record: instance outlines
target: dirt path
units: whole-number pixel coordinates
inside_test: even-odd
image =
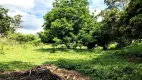
[[[61,68],[59,68],[51,64],[49,65],[44,65],[35,67],[30,70],[26,71],[20,71],[16,72],[14,71],[10,72],[6,72],[0,73],[0,75],[6,76],[9,78],[0,78],[0,80],[92,80],[92,79],[77,72],[72,70],[68,70]]]

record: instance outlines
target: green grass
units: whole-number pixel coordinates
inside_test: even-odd
[[[66,49],[62,48],[56,49],[53,48],[49,45],[39,47],[35,47],[31,45],[17,45],[13,47],[5,46],[3,46],[2,50],[0,47],[0,71],[22,70],[26,70],[38,65],[49,64],[51,63],[57,65],[58,67],[65,68],[71,70],[75,70],[91,77],[95,80],[142,80],[142,55],[142,44],[138,44],[140,45],[135,45],[118,50],[110,50],[104,51],[100,49],[91,50],[83,49]]]

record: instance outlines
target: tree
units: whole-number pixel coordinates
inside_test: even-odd
[[[10,29],[10,24],[12,20],[13,19],[9,16],[8,15],[8,10],[0,6],[0,33],[2,36],[7,35],[7,31],[11,30]]]
[[[14,18],[12,18],[11,26],[10,29],[12,33],[16,33],[15,32],[18,28],[22,28],[22,26],[20,25],[22,21],[21,18],[23,17],[19,14],[17,15],[15,15]]]
[[[129,4],[127,8],[126,9],[126,15],[125,13],[126,17],[125,16],[126,19],[125,20],[126,24],[125,22],[126,28],[126,32],[128,33],[126,33],[128,38],[135,39],[142,39],[142,27],[141,29],[142,25],[141,26],[142,22],[142,1],[140,0],[136,0],[134,1],[132,0]]]
[[[49,33],[49,31],[45,30],[43,31],[45,32],[39,32],[37,33],[39,37],[41,40],[41,42],[46,43],[54,43],[54,40],[53,42],[52,37]]]
[[[78,39],[82,41],[81,45],[82,44],[83,46],[87,46],[88,49],[94,49],[92,48],[96,47],[97,42],[97,38],[99,30],[98,30],[100,26],[101,25],[98,25],[97,19],[98,17],[93,13],[92,13],[89,18],[88,22],[87,23],[88,26],[84,27],[81,31],[80,29],[79,37],[80,36],[79,38],[81,39]]]
[[[105,4],[107,5],[109,9],[118,8],[122,8],[122,10],[124,6],[125,7],[127,5],[130,0],[104,0]]]
[[[114,32],[116,32],[112,34],[117,34],[114,39],[117,43],[118,41],[118,43],[120,47],[125,46],[128,44],[129,44],[133,41],[131,40],[138,40],[140,39],[141,41],[142,35],[142,30],[141,26],[142,22],[142,1],[140,0],[105,0],[106,4],[110,7],[112,8],[108,8],[112,11],[107,11],[111,13],[116,7],[118,10],[119,6],[115,5],[116,3],[125,4],[123,7],[125,8],[121,9],[120,10],[119,12],[117,11],[114,12],[118,14],[114,15],[111,16],[114,17],[112,21],[108,23],[109,20],[113,18],[111,18],[111,17],[107,15],[109,17],[107,18],[108,20],[104,21],[105,23],[110,24],[112,24],[108,26],[112,26],[112,28],[116,29],[114,30],[110,30]],[[117,22],[114,21],[118,20],[117,21]],[[117,17],[118,15],[118,19]],[[112,35],[111,37],[113,37]]]
[[[120,17],[120,13],[121,13],[119,9],[115,8],[111,9],[110,11],[110,9],[106,9],[102,11],[102,12],[98,15],[102,17],[102,21],[99,23],[97,24],[101,24],[98,26],[100,26],[98,30],[97,37],[97,43],[98,45],[103,47],[104,50],[106,50],[109,43],[113,42],[118,40],[121,35],[121,31],[120,28],[121,26],[119,21]]]
[[[16,29],[17,31],[18,28],[22,28],[21,27],[20,23],[22,22],[21,17],[23,16],[19,15],[15,15],[14,18],[13,18],[8,15],[8,9],[6,9],[0,6],[0,34],[3,36],[7,36],[9,32],[12,33],[14,33]]]
[[[89,29],[89,25],[88,25],[90,17],[88,6],[88,1],[86,0],[55,0],[55,2],[53,4],[53,9],[44,16],[44,22],[45,20],[43,27],[44,27],[44,31],[49,33],[45,35],[47,35],[47,36],[58,44],[65,44],[67,48],[74,48],[79,44],[82,42],[82,37],[78,34],[81,34],[82,31],[85,31],[83,29],[88,27]]]

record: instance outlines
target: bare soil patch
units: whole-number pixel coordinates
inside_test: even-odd
[[[0,78],[0,80],[92,80],[92,79],[75,71],[73,70],[68,70],[61,68],[59,68],[52,64],[48,64],[50,65],[46,65],[38,66],[26,71],[16,71],[4,72],[0,72],[0,76],[1,75],[0,77],[2,77],[4,78]]]

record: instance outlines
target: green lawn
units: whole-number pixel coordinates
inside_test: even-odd
[[[30,45],[22,45],[11,47],[9,47],[7,46],[0,50],[0,71],[22,70],[26,70],[37,65],[49,64],[50,63],[57,65],[59,67],[68,69],[75,70],[82,73],[87,75],[91,77],[95,80],[142,80],[142,44],[138,45],[134,45],[120,50],[110,50],[104,51],[100,49],[99,48],[94,50],[80,49],[62,49],[62,48],[54,50],[50,45],[48,45],[41,47],[34,47]]]

